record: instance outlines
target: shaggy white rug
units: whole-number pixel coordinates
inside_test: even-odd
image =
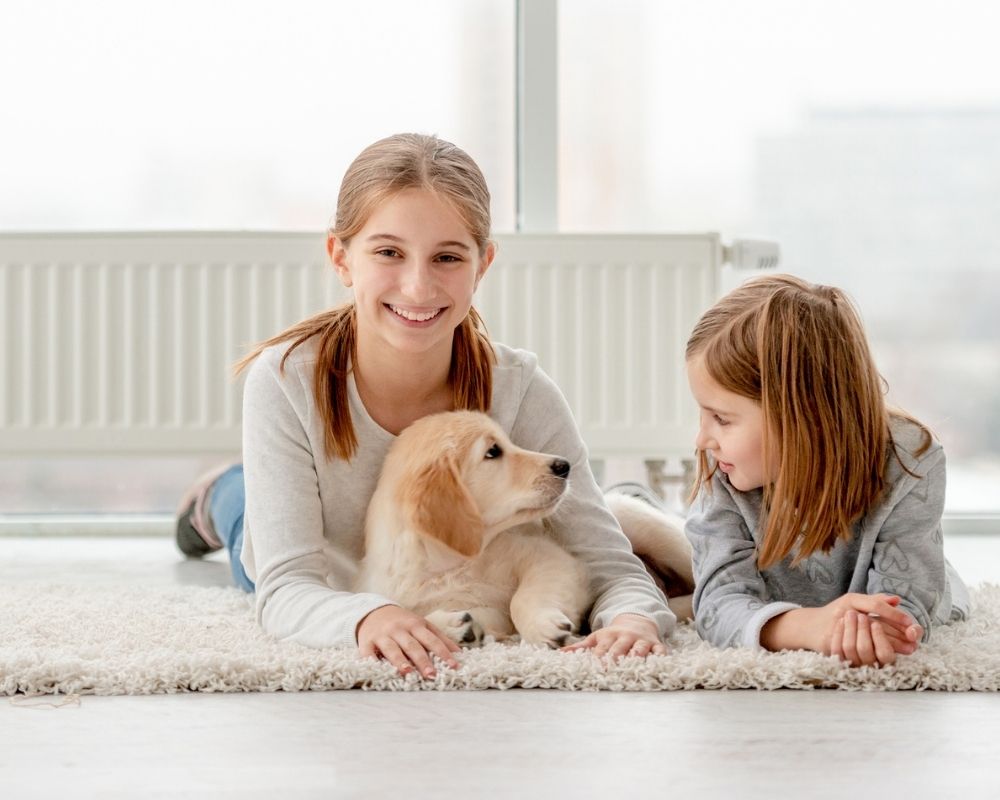
[[[436,680],[402,679],[387,663],[361,659],[354,651],[312,649],[271,640],[257,628],[248,596],[236,589],[61,586],[24,584],[0,587],[0,694],[152,694],[156,693],[326,690],[357,688],[371,690],[430,690],[540,688],[573,690],[652,691],[684,689],[786,688],[978,690],[1000,689],[1000,587],[986,584],[975,590],[972,620],[935,630],[932,641],[890,669],[850,668],[831,658],[805,652],[766,653],[742,649],[719,650],[701,641],[689,625],[682,626],[673,637],[670,655],[605,663],[586,653],[566,654],[526,645],[494,644],[460,653],[461,669],[440,668]]]

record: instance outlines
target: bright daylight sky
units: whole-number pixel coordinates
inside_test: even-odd
[[[150,224],[200,226],[323,227],[343,170],[358,149],[377,137],[404,128],[437,132],[466,146],[483,165],[498,202],[498,227],[512,225],[513,29],[513,0],[445,0],[376,2],[149,0],[4,0],[0,16],[0,74],[3,78],[0,227],[142,227]],[[797,0],[633,2],[565,0],[562,4],[563,162],[569,187],[594,181],[592,163],[612,143],[622,154],[622,172],[662,175],[672,188],[664,202],[683,193],[685,200],[670,215],[674,228],[742,214],[754,135],[795,127],[803,109],[819,105],[1000,105],[996,34],[1000,27],[1000,4],[989,0]]]
[[[0,0],[0,230],[190,228],[323,229],[333,211],[343,170],[360,149],[375,139],[403,129],[436,133],[461,145],[482,165],[493,193],[495,229],[509,232],[514,224],[514,0],[169,0]],[[984,0],[563,0],[559,9],[561,221],[568,230],[714,231],[743,236],[753,214],[753,165],[760,137],[795,135],[810,108],[1000,109],[1000,1]],[[958,505],[984,501],[968,474],[961,482],[975,490]]]

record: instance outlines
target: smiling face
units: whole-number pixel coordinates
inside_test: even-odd
[[[696,356],[687,362],[688,379],[692,393],[700,408],[700,424],[695,447],[708,453],[727,476],[734,488],[744,492],[759,488],[774,480],[765,475],[763,438],[764,432],[764,416],[760,405],[751,399],[726,390],[707,372],[702,356]]]
[[[482,256],[471,233],[455,209],[438,195],[427,189],[406,189],[378,205],[359,232],[346,245],[332,236],[328,243],[330,257],[344,286],[353,287],[357,312],[359,348],[369,352],[374,348],[384,354],[420,355],[433,353],[450,358],[454,330],[467,317],[476,286],[494,257],[492,244]]]

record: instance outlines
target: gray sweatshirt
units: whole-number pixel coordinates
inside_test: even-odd
[[[791,557],[764,571],[757,569],[756,550],[761,540],[760,515],[763,491],[738,492],[719,470],[712,478],[710,492],[703,490],[688,516],[685,529],[693,548],[696,585],[694,603],[696,628],[702,637],[715,645],[760,647],[760,632],[765,623],[782,612],[801,607],[820,607],[847,593],[890,593],[901,597],[900,606],[924,628],[926,641],[933,625],[966,618],[970,604],[966,587],[944,556],[941,522],[945,496],[945,458],[943,448],[936,441],[918,459],[912,455],[919,447],[922,432],[910,422],[894,418],[890,429],[906,468],[922,477],[913,477],[903,470],[895,456],[889,453],[886,497],[855,523],[851,540],[839,540],[829,553],[818,552],[792,568]]]
[[[287,344],[266,349],[250,368],[244,391],[243,446],[246,492],[242,563],[255,584],[258,621],[269,634],[313,647],[356,646],[357,623],[372,610],[391,603],[391,598],[349,591],[363,553],[365,513],[385,455],[395,437],[372,420],[362,404],[352,375],[348,380],[350,410],[359,446],[351,462],[325,458],[323,426],[313,400],[313,375],[316,353],[314,339],[293,351],[281,376],[277,368]],[[549,520],[552,533],[587,566],[595,600],[590,619],[593,628],[604,627],[618,614],[635,613],[653,619],[663,637],[670,633],[676,621],[608,510],[590,471],[586,450],[565,399],[531,353],[496,345],[498,363],[494,370],[491,416],[519,447],[562,456],[572,464],[568,494]]]

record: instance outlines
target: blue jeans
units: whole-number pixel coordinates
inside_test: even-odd
[[[209,513],[216,533],[228,551],[232,575],[237,586],[247,592],[254,592],[255,586],[246,573],[240,560],[244,534],[243,525],[245,506],[245,487],[243,469],[241,463],[231,467],[218,478],[212,486],[209,501]]]

